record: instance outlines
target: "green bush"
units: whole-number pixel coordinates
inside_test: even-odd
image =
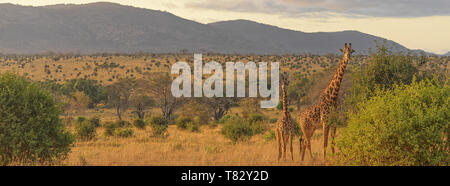
[[[187,117],[179,117],[178,119],[177,117],[176,124],[177,128],[181,129],[185,129],[187,128],[187,124],[193,122],[191,118]]]
[[[60,119],[61,110],[55,100],[44,90],[37,84],[28,82],[25,78],[17,76],[11,73],[0,74],[0,165],[18,165],[53,164],[66,158],[69,152],[74,139],[72,135],[65,129]]]
[[[228,120],[234,117],[238,117],[237,116],[231,115],[227,115],[223,116],[221,119],[220,118],[217,122],[222,124],[226,122]]]
[[[412,56],[404,55],[400,53],[393,53],[383,45],[377,45],[376,52],[372,53],[369,58],[367,64],[359,68],[355,68],[351,74],[352,86],[350,89],[350,95],[345,101],[349,110],[352,111],[357,111],[358,102],[360,102],[371,97],[377,88],[391,89],[396,84],[400,83],[407,84],[411,83],[413,76],[418,74],[419,70],[414,64]]]
[[[436,80],[416,82],[414,79],[410,85],[395,85],[392,90],[376,90],[372,98],[359,103],[360,111],[354,114],[350,114],[348,125],[342,132],[337,144],[340,150],[339,155],[340,159],[346,163],[357,165],[441,165],[448,166],[450,162],[448,152],[449,110],[449,98],[450,90],[447,83],[442,86]]]
[[[230,139],[234,143],[238,142],[247,141],[253,136],[253,131],[249,122],[239,117],[234,117],[226,120],[222,129],[221,132],[226,138]]]
[[[146,127],[146,123],[141,119],[137,118],[133,121],[133,126],[134,126],[139,129],[144,129]]]
[[[130,122],[123,120],[120,120],[116,121],[117,128],[118,127],[127,127],[131,126]]]
[[[80,140],[89,140],[93,139],[96,135],[96,127],[89,122],[89,121],[86,120],[80,123],[77,122],[74,127],[75,127],[75,136]]]
[[[247,117],[249,118],[247,119],[251,125],[252,124],[257,122],[261,122],[264,121],[264,116],[260,114],[251,114]]]
[[[276,123],[278,120],[278,118],[274,118],[270,119],[269,123]]]
[[[126,138],[126,137],[130,137],[134,135],[134,133],[132,129],[130,128],[116,128],[113,133],[114,136]]]
[[[167,134],[167,130],[169,122],[169,121],[162,116],[153,116],[147,120],[152,129],[152,135],[155,137],[165,137]]]
[[[193,132],[199,132],[199,128],[197,123],[190,122],[186,124],[186,129],[187,127],[188,131]]]
[[[292,113],[294,110],[294,108],[292,107],[288,107],[288,111]]]
[[[116,122],[106,122],[104,125],[105,130],[104,131],[104,135],[107,136],[113,136],[114,134],[115,129],[118,128],[119,128],[119,127]]]
[[[101,123],[100,122],[100,118],[96,116],[91,118],[90,117],[89,121],[95,128],[100,127]]]
[[[79,124],[80,123],[82,123],[87,120],[86,117],[80,116],[76,118],[75,121],[75,122]]]
[[[264,133],[267,129],[268,127],[264,122],[264,116],[260,114],[249,114],[249,116],[247,119],[248,124],[249,124],[251,129],[252,129],[253,134],[260,134]]]

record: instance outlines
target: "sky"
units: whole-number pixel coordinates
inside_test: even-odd
[[[245,19],[289,29],[307,32],[325,32],[351,30],[355,30],[389,39],[399,43],[411,49],[420,49],[438,54],[450,52],[450,0],[347,0],[110,0],[109,2],[156,10],[167,11],[183,18],[192,20],[202,23],[208,23],[227,20]],[[7,3],[36,6],[59,4],[84,4],[100,1],[90,0],[12,0],[6,1],[0,0],[0,3]]]

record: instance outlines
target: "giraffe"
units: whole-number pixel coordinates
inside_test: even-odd
[[[330,126],[327,126],[326,121],[330,112],[330,109],[337,106],[337,100],[340,87],[347,64],[350,59],[351,55],[354,51],[352,48],[351,43],[347,46],[347,43],[345,43],[345,48],[339,50],[344,53],[343,57],[340,62],[337,69],[331,79],[328,85],[321,93],[319,98],[319,102],[315,104],[308,108],[300,114],[299,120],[299,124],[301,129],[304,136],[301,152],[302,160],[304,160],[305,150],[307,149],[311,158],[312,158],[311,145],[311,138],[315,130],[322,127],[323,133],[323,154],[324,160],[326,157],[326,150],[328,143],[328,137]],[[333,127],[332,132],[332,138],[336,137],[335,136],[336,129],[337,128]],[[332,151],[334,154],[334,147],[332,147]]]
[[[281,83],[282,93],[283,109],[282,114],[276,125],[276,136],[279,155],[278,156],[278,162],[283,154],[284,160],[286,160],[286,147],[289,142],[290,144],[291,159],[293,160],[293,146],[292,146],[294,134],[294,122],[288,110],[286,94],[287,90],[288,80],[286,75],[282,77]]]

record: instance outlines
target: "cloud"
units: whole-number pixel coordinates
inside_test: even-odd
[[[225,11],[274,14],[292,17],[328,17],[338,15],[348,17],[415,17],[438,16],[450,16],[450,0],[361,0],[213,0],[198,0],[185,3],[186,8],[208,9]]]

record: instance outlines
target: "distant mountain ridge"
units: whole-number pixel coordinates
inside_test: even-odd
[[[49,51],[67,53],[67,52],[84,53],[109,52],[151,52],[155,53],[176,52],[183,50],[194,52],[206,51],[210,52],[250,54],[275,54],[310,53],[317,54],[338,53],[344,42],[352,42],[357,53],[367,54],[369,49],[375,47],[375,41],[381,43],[386,39],[356,31],[324,32],[308,33],[286,29],[245,20],[224,21],[207,24],[203,24],[175,16],[171,13],[103,2],[79,5],[55,5],[36,7],[7,4],[0,4],[0,53],[16,53],[21,54],[44,53]],[[407,48],[393,41],[386,40],[386,44],[400,51],[409,51]]]

